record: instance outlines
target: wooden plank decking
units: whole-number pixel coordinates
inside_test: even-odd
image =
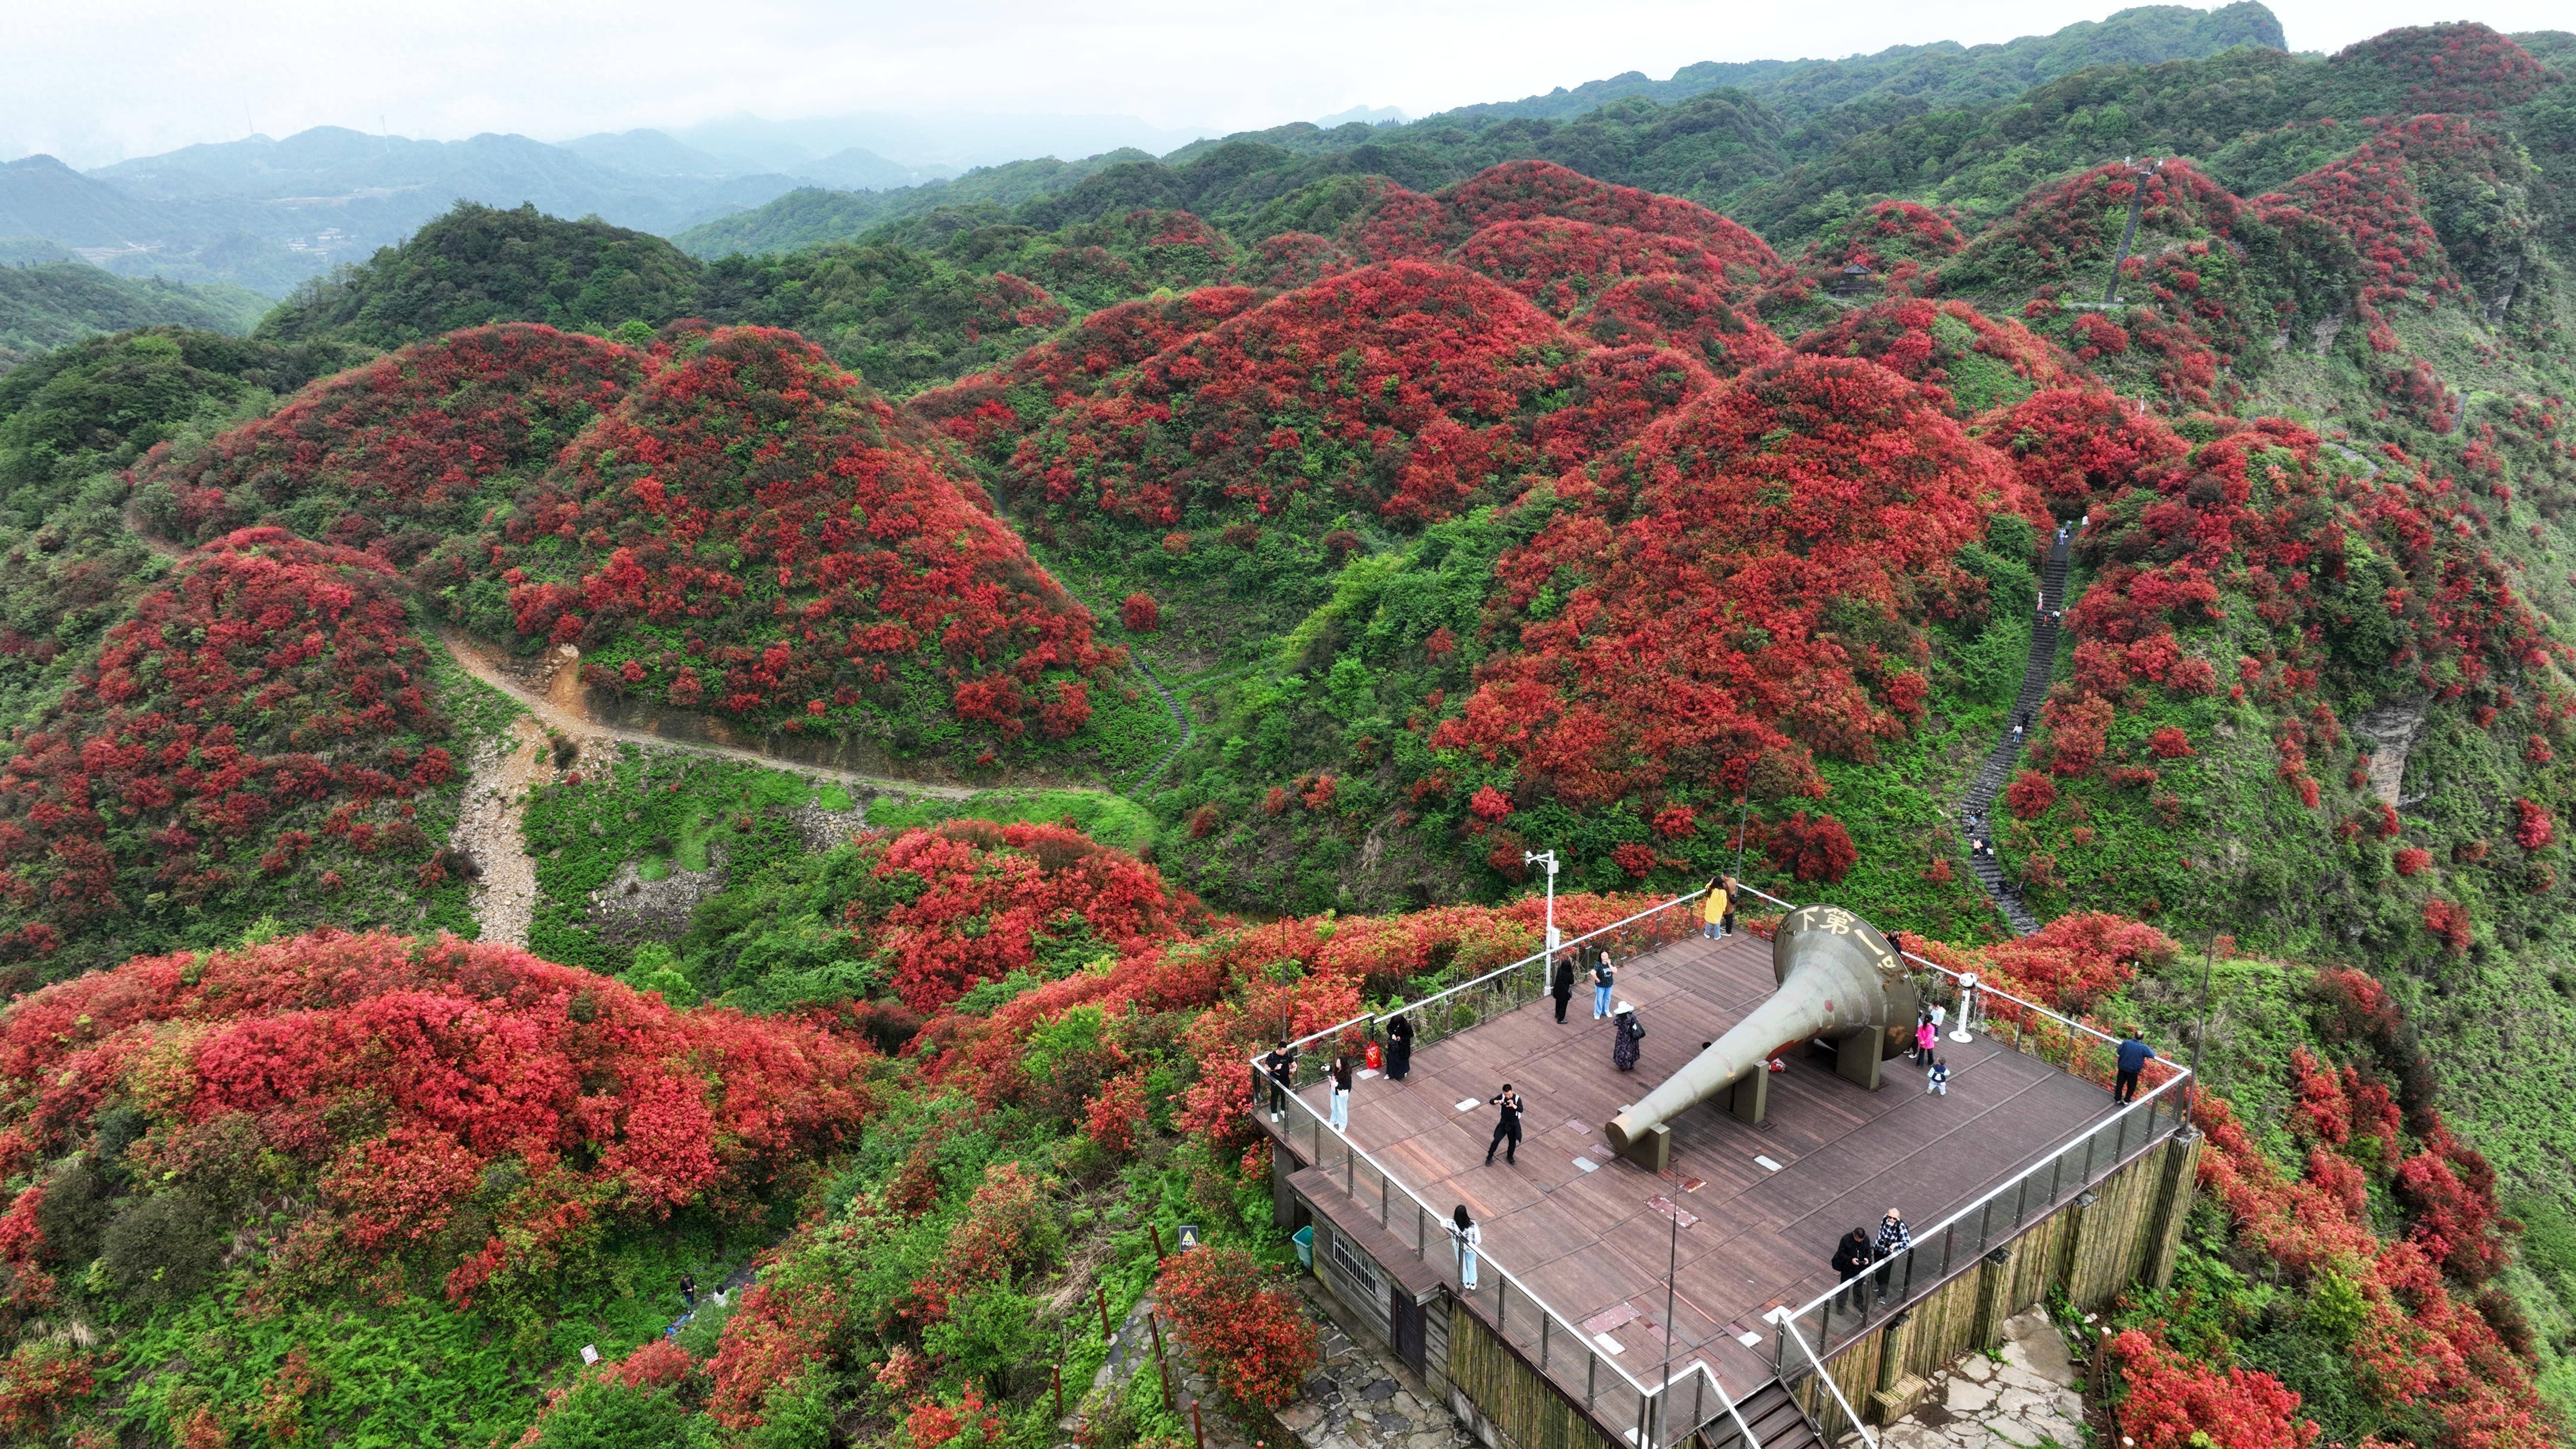
[[[1609,1025],[1590,1020],[1588,979],[1559,1026],[1546,998],[1417,1050],[1407,1082],[1365,1078],[1354,1089],[1349,1136],[1437,1209],[1463,1202],[1482,1226],[1487,1250],[1569,1320],[1622,1346],[1617,1362],[1651,1384],[1664,1361],[1665,1278],[1674,1222],[1649,1200],[1675,1200],[1689,1219],[1678,1234],[1676,1367],[1703,1356],[1740,1395],[1771,1376],[1769,1307],[1802,1304],[1834,1282],[1828,1260],[1837,1237],[1896,1206],[1919,1232],[2013,1175],[2112,1110],[2107,1092],[1986,1038],[1940,1046],[1953,1071],[1947,1097],[1927,1096],[1920,1071],[1904,1058],[1888,1062],[1885,1088],[1870,1093],[1799,1052],[1772,1078],[1768,1125],[1758,1131],[1705,1104],[1673,1123],[1672,1178],[1660,1178],[1611,1154],[1601,1125],[1744,1015],[1773,989],[1769,942],[1741,934],[1718,943],[1692,937],[1622,966],[1617,986],[1648,1031],[1633,1075],[1613,1069]],[[1529,1101],[1517,1164],[1481,1163],[1497,1116],[1483,1103],[1509,1080]],[[1488,1276],[1478,1306],[1490,1318],[1494,1278]],[[1763,1335],[1758,1350],[1736,1341],[1748,1331]],[[1324,1086],[1303,1094],[1322,1113]]]

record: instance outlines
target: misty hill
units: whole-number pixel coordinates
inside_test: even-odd
[[[1419,189],[1450,184],[1500,160],[1546,158],[1609,180],[1683,194],[1715,206],[1742,188],[1833,150],[1846,139],[1931,110],[1998,104],[2042,80],[2090,67],[2215,56],[2236,47],[2281,45],[2279,21],[2253,0],[2208,12],[2173,6],[2141,8],[2003,45],[1905,48],[1844,60],[1688,66],[1669,82],[1627,76],[1520,102],[1467,107],[1408,124],[1302,122],[1188,144],[1160,158],[1164,170],[1197,170],[1199,181],[1165,187],[1121,167],[1115,155],[980,168],[952,182],[860,195],[801,192],[673,234],[677,244],[699,256],[775,250],[858,236],[869,228],[942,208],[993,202],[1009,207],[1088,184],[1107,171],[1157,197],[1140,203],[1211,211],[1206,192],[1221,188],[1228,207],[1248,209],[1327,176],[1379,174]]]
[[[1465,106],[1441,114],[1454,117],[1558,119],[1582,114],[1616,100],[1639,96],[1667,106],[1721,88],[1741,89],[1784,117],[1802,117],[1839,105],[1895,99],[1936,106],[2005,100],[2041,83],[2099,64],[2146,64],[2208,55],[2238,45],[2288,49],[2279,20],[2258,0],[2241,0],[2212,11],[2163,4],[2122,10],[2100,22],[2078,22],[2048,35],[1974,47],[1951,42],[1899,47],[1845,59],[1693,64],[1658,82],[1637,71],[1512,102]]]
[[[52,348],[92,334],[174,324],[231,334],[246,333],[268,307],[268,299],[245,288],[222,283],[191,285],[154,278],[123,278],[79,262],[62,261],[27,265],[0,265],[0,349]]]

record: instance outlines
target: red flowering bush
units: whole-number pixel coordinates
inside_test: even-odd
[[[2423,914],[2425,930],[2443,942],[2452,955],[2465,954],[2471,939],[2471,924],[2466,912],[2456,904],[2436,897],[2426,900]]]
[[[1769,826],[1761,845],[1776,866],[1801,882],[1832,882],[1840,881],[1857,861],[1857,851],[1845,827],[1831,815],[1819,815],[1811,820],[1803,809]]]
[[[1899,297],[1856,310],[1797,339],[1795,350],[1816,355],[1865,357],[1925,386],[1947,413],[1960,418],[2027,399],[2035,389],[2065,388],[2076,381],[2058,352],[2017,322],[1989,318],[1963,301]]]
[[[2190,757],[2196,753],[2190,743],[2187,733],[2177,726],[2164,726],[2155,731],[2149,741],[2149,747],[2158,758],[2169,759]]]
[[[930,829],[864,839],[860,845],[868,878],[899,889],[865,892],[847,908],[847,920],[862,945],[892,962],[894,990],[917,1012],[942,1007],[972,985],[1031,967],[1038,935],[1074,917],[1103,948],[1123,952],[1176,933],[1204,915],[1192,897],[1167,891],[1154,868],[1065,826],[1034,823],[999,825],[965,819]]]
[[[2049,775],[2034,771],[2025,770],[2015,777],[2005,792],[2006,804],[2019,819],[2032,819],[2042,814],[2054,804],[2057,798],[2057,786]]]
[[[2132,1328],[2114,1337],[2108,1352],[2123,1380],[2119,1409],[2120,1429],[2144,1449],[2307,1449],[2321,1434],[2316,1422],[2296,1415],[2301,1399],[2269,1374],[2231,1366],[2222,1370],[2174,1352],[2158,1335]]]
[[[2153,969],[2170,963],[2178,949],[2170,939],[2151,926],[2107,913],[2089,912],[2059,916],[2031,935],[1996,944],[1986,951],[1991,964],[2037,992],[2040,1000],[2079,1014],[2119,991],[2142,968]]]
[[[59,1342],[32,1340],[20,1342],[0,1364],[0,1432],[6,1432],[18,1442],[30,1444],[45,1442],[59,1415],[93,1393],[98,1365],[96,1356]]]
[[[771,1189],[794,1163],[848,1139],[865,1111],[864,1050],[802,1024],[717,1010],[674,1011],[613,981],[502,946],[325,932],[238,950],[142,958],[33,993],[0,1014],[0,1078],[13,1105],[0,1112],[0,1142],[52,1158],[84,1147],[111,1101],[140,1108],[147,1128],[121,1159],[154,1192],[189,1189],[203,1178],[239,1189],[246,1171],[269,1193],[314,1204],[279,1237],[266,1229],[266,1294],[339,1281],[386,1255],[420,1252],[470,1204],[491,1226],[461,1261],[427,1262],[461,1304],[546,1276],[569,1248],[611,1223],[656,1219],[691,1203],[738,1203]]]
[[[344,841],[362,855],[385,854],[406,879],[435,847],[409,820],[411,795],[451,780],[457,766],[440,744],[448,728],[426,698],[428,654],[410,628],[389,565],[374,556],[297,539],[278,529],[247,529],[196,552],[134,605],[36,728],[21,735],[0,781],[0,907],[15,926],[0,941],[0,955],[20,961],[47,955],[75,935],[133,931],[162,912],[204,908],[256,889],[264,902],[283,901],[317,834]]]
[[[1121,607],[1121,625],[1133,633],[1156,633],[1160,627],[1159,605],[1149,593],[1137,592],[1129,595]]]
[[[2514,804],[2516,814],[2515,837],[2517,844],[2526,851],[2537,851],[2548,847],[2554,839],[2554,821],[2549,812],[2543,807],[2527,799],[2517,799]]]
[[[2393,867],[2400,876],[2414,876],[2429,868],[2431,861],[2430,853],[2424,849],[2413,847],[2402,847],[2394,852],[2392,858]]]
[[[1272,1411],[1287,1406],[1302,1390],[1304,1380],[1321,1362],[1316,1330],[1292,1294],[1264,1283],[1260,1265],[1240,1249],[1203,1247],[1167,1260],[1155,1283],[1156,1302],[1188,1352],[1234,1399]]]

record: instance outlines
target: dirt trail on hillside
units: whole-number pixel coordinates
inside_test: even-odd
[[[481,873],[469,893],[481,939],[525,947],[538,893],[534,861],[527,855],[521,827],[527,789],[553,779],[547,734],[535,720],[524,716],[513,721],[509,735],[480,752],[469,775],[465,800],[449,844],[473,857]]]
[[[438,637],[452,658],[477,679],[511,697],[545,725],[580,742],[613,741],[740,761],[786,772],[858,786],[876,793],[899,793],[951,799],[967,799],[979,792],[973,788],[880,776],[786,758],[750,748],[681,740],[596,722],[584,712],[577,666],[567,659],[552,672],[542,693],[509,674],[455,630],[440,630]]]

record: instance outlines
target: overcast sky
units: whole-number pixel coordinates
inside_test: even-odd
[[[0,0],[0,158],[44,150],[83,166],[261,131],[276,137],[322,123],[438,139],[509,130],[551,140],[591,131],[685,124],[746,111],[778,120],[879,110],[919,114],[977,110],[1123,114],[1213,134],[1329,114],[1356,105],[1395,106],[1417,116],[1464,103],[1506,99],[1636,69],[1661,77],[1692,61],[1835,56],[1943,39],[1991,43],[2109,14],[2105,2],[1845,0],[1832,4],[1678,4],[1660,0],[1310,0],[1298,5],[1199,0],[849,0],[401,0],[121,0],[112,6]],[[2294,49],[2330,51],[2393,26],[2464,18],[2431,0],[2294,0],[2274,5]],[[2568,0],[2482,0],[2473,17],[2506,31],[2570,26]]]

